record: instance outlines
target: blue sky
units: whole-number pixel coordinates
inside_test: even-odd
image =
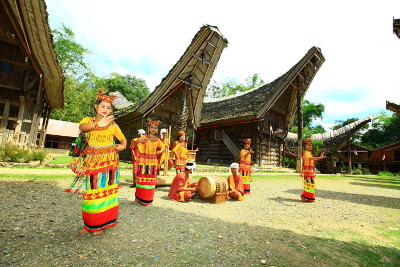
[[[328,127],[333,125],[336,120],[344,120],[355,117],[359,119],[385,111],[385,100],[400,102],[400,40],[392,32],[392,17],[400,18],[400,1],[379,1],[374,4],[356,0],[350,1],[271,1],[267,0],[225,1],[206,0],[199,2],[194,1],[160,0],[147,1],[125,0],[46,0],[51,28],[58,28],[62,22],[74,31],[77,41],[92,52],[90,59],[98,75],[105,75],[112,72],[116,72],[122,75],[130,74],[145,79],[151,90],[155,88],[181,56],[200,27],[204,24],[216,25],[229,42],[228,48],[224,50],[212,79],[223,81],[231,79],[240,82],[256,73],[260,74],[265,81],[272,81],[290,69],[313,45],[321,48],[326,60],[310,86],[305,98],[311,101],[324,104],[326,108],[323,120],[316,122]]]

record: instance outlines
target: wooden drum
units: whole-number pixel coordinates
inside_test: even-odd
[[[228,185],[227,180],[221,177],[215,176],[211,177],[202,177],[198,182],[198,188],[199,198],[203,200],[207,201],[211,203],[217,204],[225,202],[227,198]]]

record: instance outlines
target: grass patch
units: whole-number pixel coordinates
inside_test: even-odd
[[[58,157],[53,160],[48,162],[47,164],[70,164],[71,162],[72,157],[68,156],[60,156]]]

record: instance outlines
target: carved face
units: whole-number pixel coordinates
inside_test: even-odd
[[[105,101],[101,101],[98,105],[95,105],[96,112],[98,117],[104,117],[110,114],[112,110],[111,103]]]

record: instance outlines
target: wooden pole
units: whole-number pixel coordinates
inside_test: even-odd
[[[169,146],[166,146],[165,153],[164,170],[164,176],[168,176],[168,169],[169,153]],[[164,140],[165,145],[169,144],[170,143],[171,131],[171,126],[169,126],[169,129],[168,129],[166,138]]]

